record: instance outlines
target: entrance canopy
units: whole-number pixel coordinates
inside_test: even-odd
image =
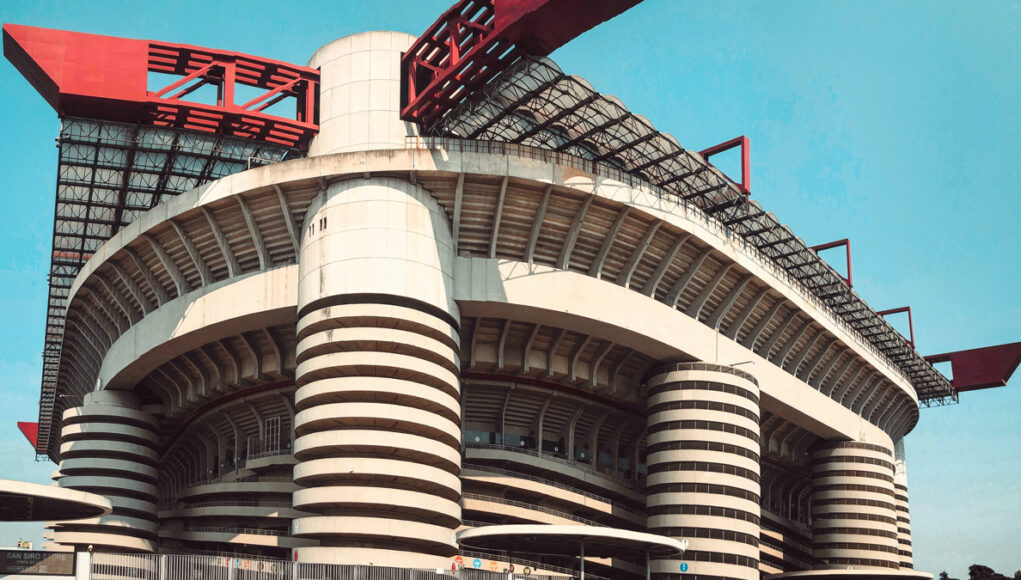
[[[688,541],[654,534],[604,527],[580,525],[529,525],[495,525],[463,530],[457,534],[457,541],[461,548],[486,551],[525,552],[548,555],[577,556],[581,548],[586,556],[606,558],[621,557],[633,557],[647,553],[654,558],[664,558],[679,555],[687,548]]]
[[[32,521],[71,520],[104,516],[112,512],[111,502],[101,495],[54,486],[7,480],[0,480],[0,521]]]

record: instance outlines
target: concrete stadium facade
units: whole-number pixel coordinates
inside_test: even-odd
[[[415,39],[401,33],[373,32],[342,38],[318,50],[309,65],[321,69],[320,128],[307,156],[237,173],[167,200],[121,230],[92,256],[70,290],[59,380],[73,391],[90,391],[80,405],[62,412],[58,485],[108,496],[114,512],[94,519],[52,524],[54,543],[107,551],[243,554],[321,562],[449,569],[454,558],[479,555],[456,542],[459,529],[522,523],[609,527],[689,540],[685,556],[651,561],[656,577],[685,576],[746,579],[799,570],[873,570],[894,575],[911,572],[911,542],[902,438],[918,420],[918,397],[905,375],[816,300],[711,217],[636,180],[623,180],[584,160],[537,149],[453,139],[423,140],[400,117],[400,55]],[[644,555],[590,559],[589,571],[613,578],[643,575]],[[485,556],[554,572],[572,567],[571,559],[505,552]]]

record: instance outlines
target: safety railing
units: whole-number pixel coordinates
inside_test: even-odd
[[[469,554],[462,557],[468,567],[459,567],[452,558],[452,569],[424,569],[355,565],[310,563],[248,557],[162,554],[116,554],[96,553],[83,557],[91,557],[90,580],[193,580],[199,578],[206,580],[500,580],[508,579],[549,580],[564,580],[563,576],[538,575],[534,573],[524,576],[521,569],[530,565],[550,571],[550,566],[519,560],[512,560],[519,568],[512,572],[502,570],[494,571],[473,568],[474,564],[482,565],[481,559],[507,561],[499,556]],[[563,574],[573,575],[571,570],[563,569]]]
[[[605,527],[605,525],[590,519],[585,518],[561,511],[530,503],[507,499],[499,497],[480,494],[464,493],[461,498],[465,499],[483,501],[501,504],[521,508],[546,514],[583,524],[593,526]]]
[[[638,516],[645,517],[646,514],[642,511],[623,504],[618,501],[593,493],[550,479],[504,469],[482,465],[472,464],[463,464],[463,470],[473,470],[488,474],[501,475],[531,481],[565,490],[575,494],[608,504],[615,510],[623,511]]]
[[[536,450],[525,448],[499,444],[475,443],[468,442],[464,445],[469,448],[491,449],[505,451],[532,456],[564,464],[573,468],[605,479],[610,482],[632,489],[643,489],[644,483],[640,481],[617,478],[581,463],[568,459],[562,458],[550,453],[540,453]]]

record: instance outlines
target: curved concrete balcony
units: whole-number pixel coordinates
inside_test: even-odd
[[[213,527],[196,527],[176,530],[161,528],[159,534],[159,538],[169,538],[192,542],[237,544],[275,548],[293,548],[318,545],[315,541],[292,537],[283,531],[248,528]]]
[[[457,448],[428,436],[393,431],[383,432],[377,430],[359,429],[346,429],[315,432],[296,438],[294,456],[302,461],[340,456],[385,456],[439,468],[454,474],[459,473],[460,453]]]
[[[257,518],[290,520],[307,514],[287,506],[258,505],[254,502],[237,501],[233,502],[226,501],[224,502],[206,502],[199,504],[183,506],[159,511],[158,515],[161,520],[174,519],[223,518]]]
[[[178,493],[177,498],[179,500],[215,495],[222,495],[234,497],[252,494],[290,494],[300,488],[288,478],[279,477],[275,478],[261,478],[255,481],[211,482],[197,484],[185,489]]]
[[[596,489],[644,505],[645,495],[638,490],[642,487],[639,482],[621,479],[602,473],[582,464],[562,459],[550,454],[540,454],[533,450],[501,445],[479,444],[468,444],[465,451],[465,458],[473,462],[500,465],[508,464],[520,468],[527,473],[541,473],[555,480],[565,480],[574,484],[581,484],[587,488]]]
[[[645,510],[625,505],[618,501],[592,493],[585,492],[579,489],[557,481],[496,468],[486,468],[464,467],[461,479],[521,492],[528,492],[576,507],[582,511],[592,513],[597,521],[611,518],[615,523],[636,525],[644,527],[646,520]]]

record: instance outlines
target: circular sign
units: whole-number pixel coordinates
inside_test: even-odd
[[[459,555],[454,558],[454,562],[458,564],[463,564],[463,557]]]
[[[522,573],[527,576],[528,575],[530,575],[532,571],[531,568],[526,566],[523,570]]]
[[[687,571],[689,567],[687,562],[682,562],[679,567],[679,568],[681,572],[685,572]]]
[[[480,569],[481,569],[482,565],[482,561],[477,558],[473,560],[472,564],[473,568]]]
[[[497,562],[493,561],[491,561],[489,565],[489,569],[492,571],[496,571],[498,569],[498,565]]]

